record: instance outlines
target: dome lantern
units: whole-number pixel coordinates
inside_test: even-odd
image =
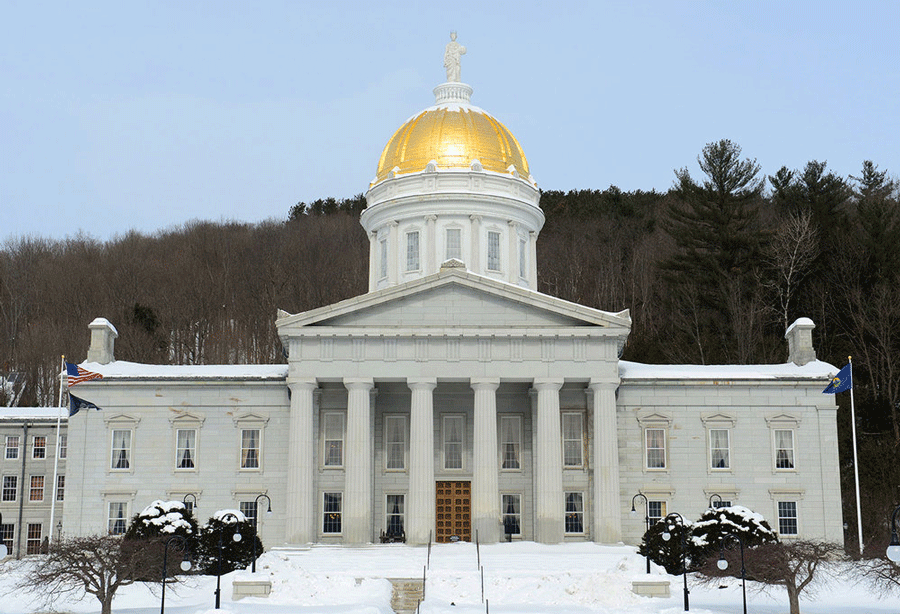
[[[459,56],[466,52],[452,33],[443,58],[448,80],[434,88],[435,104],[407,120],[393,135],[382,152],[376,172],[366,196],[368,205],[360,219],[370,238],[370,292],[438,272],[444,260],[460,260],[472,272],[536,290],[535,241],[545,219],[538,205],[539,193],[523,151],[513,134],[489,113],[471,104],[472,87],[459,81]]]

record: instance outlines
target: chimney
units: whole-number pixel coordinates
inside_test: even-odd
[[[812,340],[812,330],[815,326],[814,322],[808,318],[803,317],[797,319],[794,323],[789,326],[785,334],[788,344],[789,353],[788,360],[798,366],[802,366],[817,359]]]
[[[97,318],[88,325],[91,331],[91,338],[90,347],[87,354],[87,362],[93,362],[101,364],[107,364],[114,361],[114,344],[118,334],[114,326],[106,318]]]

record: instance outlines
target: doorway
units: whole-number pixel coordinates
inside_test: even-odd
[[[461,541],[471,541],[471,481],[437,481],[436,486],[436,543],[446,543],[452,541],[451,537],[456,536]]]

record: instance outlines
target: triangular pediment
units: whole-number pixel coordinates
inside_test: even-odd
[[[336,304],[299,314],[283,316],[275,322],[282,336],[300,327],[322,326],[340,328],[451,328],[538,329],[584,327],[617,328],[627,335],[631,322],[627,311],[614,314],[590,308],[526,289],[465,272],[450,269],[429,277],[346,300]]]

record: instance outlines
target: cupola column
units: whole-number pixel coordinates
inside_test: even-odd
[[[438,272],[438,266],[436,232],[436,224],[437,216],[432,214],[425,216],[426,229],[425,236],[426,245],[424,245],[425,257],[426,275],[430,275]]]
[[[481,234],[481,226],[482,216],[474,214],[470,215],[471,227],[470,253],[469,258],[470,265],[466,268],[471,271],[481,274],[480,256]]]
[[[411,391],[410,432],[409,497],[407,508],[407,543],[414,545],[428,544],[431,532],[435,529],[436,513],[434,470],[434,437],[433,392],[437,384],[437,379],[408,379],[407,384]]]
[[[512,284],[518,285],[519,278],[518,273],[519,271],[518,252],[517,248],[518,244],[518,223],[509,219],[508,224],[508,245],[506,262],[508,263],[507,280]]]

